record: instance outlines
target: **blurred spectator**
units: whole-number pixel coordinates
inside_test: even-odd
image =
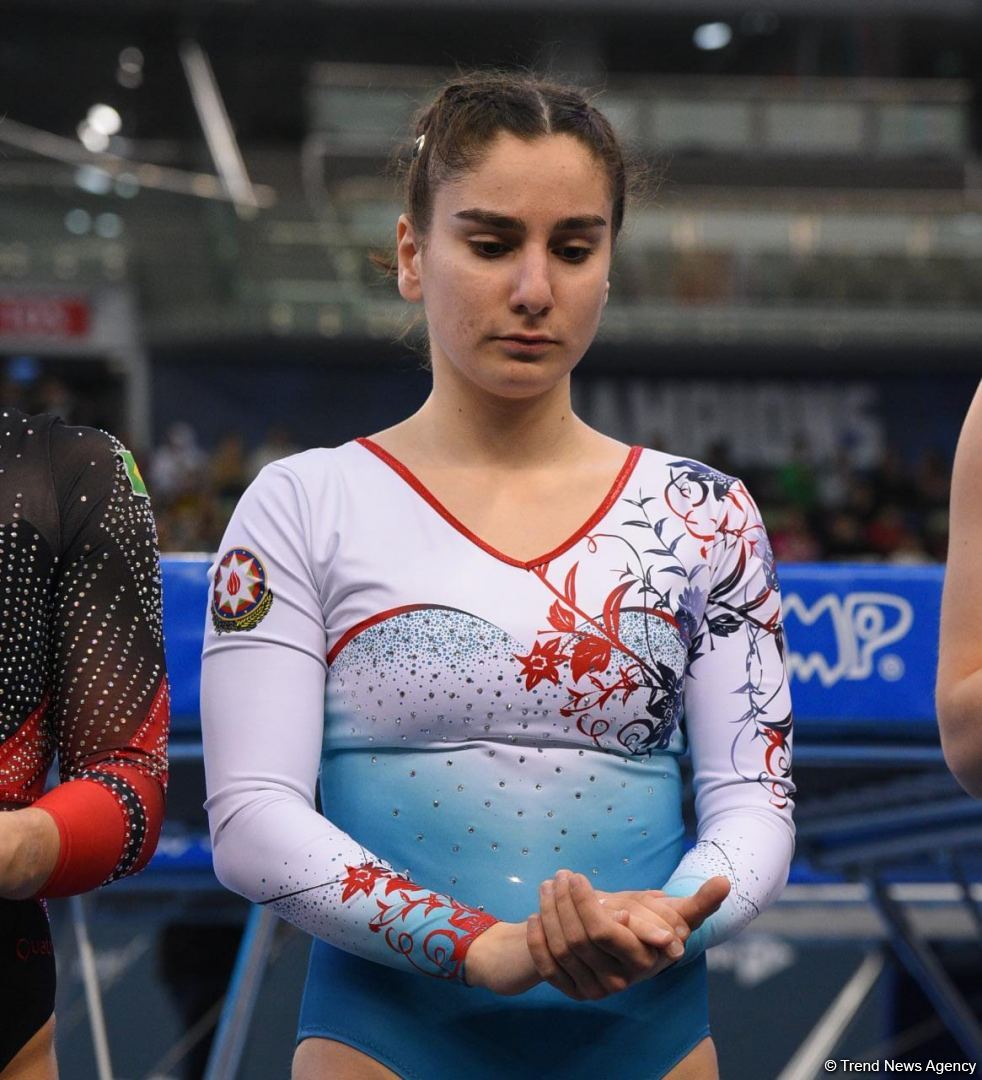
[[[829,515],[824,535],[821,539],[825,557],[833,560],[852,561],[861,560],[869,557],[869,548],[866,541],[864,525],[855,514],[846,509],[841,509]]]
[[[777,469],[751,469],[733,461],[727,443],[721,440],[707,446],[703,459],[723,472],[743,478],[760,501],[777,559],[784,562],[827,560],[917,563],[946,559],[948,468],[946,455],[934,449],[909,462],[894,450],[888,450],[873,471],[857,470],[844,448],[824,467],[811,463],[803,440],[799,440],[792,460]],[[203,451],[191,426],[179,422],[170,427],[164,442],[151,457],[148,468],[162,551],[215,551],[233,506],[262,466],[298,450],[287,430],[272,426],[251,453],[241,432],[226,432],[210,454]]]
[[[813,510],[817,503],[817,483],[814,469],[809,460],[807,446],[804,440],[799,436],[795,440],[791,459],[778,469],[776,477],[777,482],[775,495],[783,503],[807,512]]]
[[[169,427],[163,444],[154,451],[149,473],[150,489],[155,498],[165,503],[187,492],[192,492],[202,481],[206,457],[199,445],[194,429],[187,422],[176,422]]]
[[[909,465],[905,462],[895,447],[887,447],[881,461],[871,476],[877,504],[880,508],[895,504],[899,506],[905,505],[909,502],[911,486],[910,471]]]
[[[801,509],[792,506],[774,518],[768,526],[774,553],[778,562],[808,562],[819,558],[822,553],[817,539],[810,527],[806,516]]]
[[[841,510],[849,504],[852,488],[856,478],[856,472],[848,453],[844,448],[840,448],[830,464],[823,469],[817,477],[816,486],[818,504],[825,510]]]
[[[33,401],[35,412],[49,412],[60,417],[67,423],[77,423],[76,408],[77,403],[71,390],[63,380],[55,376],[49,376],[41,380],[36,390]]]
[[[222,438],[212,456],[209,465],[209,474],[214,491],[223,504],[230,504],[229,511],[234,506],[246,488],[248,481],[248,470],[244,440],[240,433],[229,433]]]
[[[282,427],[273,426],[268,429],[261,444],[253,451],[248,460],[248,480],[252,480],[266,464],[297,452],[299,448],[292,440],[288,432]]]
[[[950,464],[938,450],[931,450],[924,455],[915,471],[915,491],[922,510],[946,509],[948,505],[950,482]]]
[[[866,534],[870,549],[876,554],[883,557],[889,556],[908,541],[908,534],[903,512],[897,504],[888,503],[883,505],[877,512],[867,527]]]

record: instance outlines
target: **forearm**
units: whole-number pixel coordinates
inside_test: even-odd
[[[982,669],[948,685],[938,684],[937,709],[942,744],[946,762],[958,781],[967,792],[976,797],[982,797]]]
[[[713,876],[725,876],[730,882],[730,892],[718,910],[708,918],[686,943],[685,961],[740,932],[763,910],[779,896],[786,883],[794,847],[793,833],[787,819],[763,809],[749,808],[742,812],[734,811],[707,822],[700,829],[697,843],[683,858],[663,888],[667,895],[678,897],[689,896]]]
[[[160,784],[135,765],[104,765],[86,771],[73,780],[60,784],[44,795],[35,806],[53,819],[60,839],[58,858],[39,888],[45,897],[77,895],[142,869],[155,849],[163,818],[164,798]]]
[[[473,942],[498,920],[489,914],[415,882],[328,821],[294,793],[268,780],[259,791],[251,784],[226,788],[209,800],[216,874],[224,885],[257,903],[269,905],[276,913],[299,928],[339,948],[378,963],[439,978],[464,979],[464,961]]]
[[[58,861],[61,847],[58,827],[49,813],[35,806],[0,814],[0,894],[4,899],[19,900],[34,896],[51,875]]]

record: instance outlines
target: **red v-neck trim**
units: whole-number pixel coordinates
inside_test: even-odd
[[[611,487],[598,508],[574,534],[554,549],[535,559],[524,561],[510,557],[484,541],[452,514],[406,466],[378,444],[366,437],[358,437],[355,441],[375,455],[392,469],[456,530],[481,549],[504,563],[527,570],[550,562],[560,556],[576,544],[600,522],[620,496],[636,465],[642,451],[640,446],[632,446]]]

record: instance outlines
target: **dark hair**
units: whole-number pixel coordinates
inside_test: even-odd
[[[606,173],[613,205],[612,236],[615,241],[622,225],[629,187],[628,168],[623,151],[609,121],[577,88],[542,79],[530,74],[506,72],[477,72],[452,79],[441,88],[433,101],[416,115],[414,129],[416,143],[404,177],[406,209],[415,229],[423,235],[428,231],[436,187],[475,168],[488,145],[503,130],[526,140],[552,134],[567,134],[576,138],[592,152]]]

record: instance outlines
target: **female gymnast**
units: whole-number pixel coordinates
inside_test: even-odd
[[[313,449],[268,466],[239,502],[214,567],[201,692],[210,816],[217,874],[228,885],[314,935],[293,1076],[360,1078],[706,1078],[718,1075],[707,1019],[704,950],[744,927],[783,888],[792,851],[791,721],[775,564],[757,509],[741,482],[690,459],[624,445],[587,426],[571,412],[570,375],[598,331],[627,189],[625,161],[608,121],[575,90],[524,75],[479,74],[446,84],[417,120],[396,257],[400,294],[425,310],[434,388],[421,410],[391,428],[333,449]],[[694,768],[699,842],[684,855],[679,758],[688,749]],[[314,808],[319,771],[322,815]]]
[[[169,700],[163,645],[160,575],[154,520],[145,486],[131,454],[113,436],[91,428],[67,426],[52,414],[28,415],[12,408],[0,412],[0,555],[5,583],[0,628],[0,1079],[5,1080],[53,1080],[57,1075],[53,1037],[56,972],[45,899],[81,893],[142,869],[153,855],[162,823],[166,783]],[[61,783],[45,793],[46,779],[57,750]]]

